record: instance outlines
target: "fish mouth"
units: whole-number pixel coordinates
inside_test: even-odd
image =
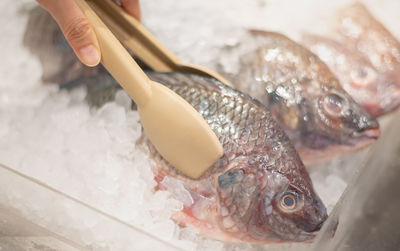
[[[326,219],[327,219],[327,215],[326,215],[318,221],[319,222],[314,225],[305,227],[302,227],[302,230],[309,234],[311,236],[315,236],[319,231],[323,225]]]
[[[367,139],[377,140],[380,135],[380,130],[379,126],[375,126],[377,127],[370,128],[357,133],[362,137],[363,137]]]
[[[311,229],[305,230],[304,230],[310,237],[314,238],[318,233],[324,224],[326,219],[326,218],[322,221],[321,221]]]
[[[301,230],[301,234],[299,234],[298,238],[301,238],[301,241],[307,243],[312,243],[313,240],[317,235],[324,224],[327,217],[322,220],[316,225],[311,228],[307,229],[303,229]]]
[[[312,217],[308,218],[307,224],[302,224],[301,228],[305,231],[311,234],[316,234],[321,228],[325,222],[328,217],[327,213],[326,208],[323,203],[319,198],[315,198],[313,204],[314,209],[312,214]]]
[[[366,145],[368,145],[372,142],[376,141],[377,139],[380,135],[380,129],[379,124],[377,120],[372,118],[364,117],[366,119],[361,119],[358,121],[364,121],[355,127],[356,131],[355,131],[351,134],[349,139],[347,143],[353,147],[362,147]],[[347,140],[343,141],[346,142]]]

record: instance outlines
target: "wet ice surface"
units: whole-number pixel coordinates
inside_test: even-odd
[[[198,237],[192,229],[179,229],[169,218],[172,213],[181,209],[183,204],[171,198],[167,192],[155,191],[148,154],[134,145],[141,132],[137,113],[129,110],[126,94],[120,93],[116,101],[107,104],[99,109],[90,109],[84,100],[85,90],[79,88],[71,93],[59,91],[56,86],[41,84],[41,65],[21,46],[26,19],[27,10],[36,4],[27,0],[16,2],[9,0],[0,3],[3,12],[0,17],[1,31],[2,65],[0,69],[0,163],[33,177],[102,211],[147,231],[184,249],[211,250],[296,250],[307,248],[308,244],[265,245],[261,246],[245,244],[227,244]],[[183,60],[216,69],[234,69],[236,56],[229,54],[228,48],[237,46],[244,41],[244,28],[254,28],[280,31],[293,38],[297,36],[299,31],[307,30],[324,32],[324,22],[328,23],[330,12],[316,11],[324,7],[331,11],[350,1],[322,1],[254,0],[250,1],[228,0],[214,2],[165,0],[161,1],[147,0],[142,2],[144,23],[154,34]],[[367,154],[366,150],[310,168],[310,172],[316,189],[330,211],[339,198],[351,176]],[[367,0],[372,10],[393,33],[400,37],[400,29],[396,27],[400,3],[395,0],[377,1]],[[89,246],[100,239],[99,235],[106,234],[93,228],[93,224],[88,216],[81,226],[84,243]],[[22,192],[9,195],[8,203],[18,205]],[[25,212],[39,219],[44,212],[30,211],[26,205]],[[78,218],[81,212],[72,210],[62,217]],[[68,219],[59,228],[68,230]]]

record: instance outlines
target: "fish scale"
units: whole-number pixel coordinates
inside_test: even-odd
[[[263,202],[263,197],[261,192],[254,193],[254,187],[242,189],[240,184],[245,180],[247,184],[257,184],[275,182],[263,179],[270,176],[264,174],[277,172],[281,175],[290,174],[290,178],[286,179],[289,185],[292,179],[296,182],[293,187],[304,189],[304,196],[312,198],[314,211],[320,221],[326,217],[326,212],[318,197],[312,189],[312,185],[307,173],[291,143],[261,103],[216,81],[194,75],[168,74],[149,72],[149,76],[152,80],[163,83],[168,87],[174,90],[203,115],[217,135],[224,148],[224,156],[198,180],[192,180],[175,171],[161,157],[156,157],[157,161],[154,168],[163,170],[163,175],[176,178],[182,180],[190,191],[203,190],[209,190],[208,195],[218,202],[216,206],[229,208],[230,216],[236,212],[238,217],[229,218],[229,229],[224,229],[224,220],[220,209],[216,212],[196,220],[218,225],[220,233],[214,235],[213,238],[225,239],[229,236],[244,241],[260,242],[282,240],[302,241],[310,238],[314,235],[298,229],[294,231],[288,231],[292,237],[282,235],[278,236],[271,228],[265,225],[258,227],[264,230],[265,237],[260,238],[261,233],[252,233],[248,224],[254,224],[249,220],[258,211],[248,205],[255,205]],[[235,188],[229,187],[220,187],[213,181],[227,174],[232,170],[245,170],[246,177],[239,181],[229,181],[241,183]],[[147,140],[152,156],[159,155]],[[204,184],[213,184],[214,187],[204,187]],[[279,232],[283,232],[284,227],[279,226]],[[235,139],[237,132],[239,132],[239,140]],[[235,221],[235,225],[231,227],[231,220]],[[207,100],[208,107],[204,105],[204,100]],[[297,225],[291,222],[290,227]],[[196,88],[196,92],[188,91]],[[260,161],[251,161],[258,158]],[[215,193],[209,191],[220,191]]]
[[[254,44],[249,49],[241,51],[238,70],[236,74],[228,76],[235,87],[259,101],[268,108],[274,118],[285,131],[294,144],[305,164],[311,165],[342,154],[368,146],[375,141],[379,134],[379,123],[348,95],[339,82],[326,64],[321,61],[315,54],[281,34],[273,32],[251,30],[249,39]],[[242,118],[254,121],[252,113],[247,117]],[[334,107],[338,107],[342,110],[335,113]],[[331,100],[337,100],[342,103],[335,103]]]

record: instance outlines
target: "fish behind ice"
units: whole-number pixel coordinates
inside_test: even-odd
[[[379,126],[377,121],[373,118],[344,91],[337,79],[329,69],[315,54],[281,34],[263,31],[251,31],[252,40],[257,41],[255,49],[242,54],[238,73],[231,78],[235,87],[262,102],[270,111],[273,116],[284,129],[294,144],[303,161],[307,165],[368,146],[376,140],[379,134]]]
[[[400,105],[400,95],[396,90],[400,87],[391,81],[385,74],[381,74],[365,57],[354,50],[347,49],[346,45],[329,38],[316,35],[307,34],[303,36],[302,43],[304,44],[323,61],[327,64],[332,71],[338,78],[343,88],[353,97],[356,102],[360,104],[374,117],[378,117],[391,111]]]
[[[388,73],[388,74],[400,71],[400,44],[394,36],[378,21],[374,17],[362,3],[356,3],[344,8],[338,12],[338,23],[336,28],[341,36],[341,39],[347,47],[355,50],[366,56],[374,67],[383,73]]]
[[[142,138],[144,145],[149,147],[154,164],[153,170],[160,189],[168,189],[184,204],[184,209],[173,216],[174,220],[183,226],[193,226],[204,236],[225,241],[240,241],[261,243],[291,241],[304,241],[312,239],[320,228],[327,216],[325,207],[314,190],[309,176],[295,149],[284,132],[274,120],[268,110],[259,102],[240,92],[212,79],[188,74],[147,72],[150,78],[167,86],[189,102],[204,118],[218,137],[224,149],[224,154],[199,180],[192,180],[171,167],[158,153],[146,138]],[[73,78],[74,74],[66,73],[62,70],[52,76],[63,84],[62,88],[70,89],[79,86],[88,87],[87,101],[94,106],[99,106],[114,99],[115,94],[122,89],[100,65],[88,74],[82,71]],[[33,50],[40,58],[47,52]],[[54,46],[51,43],[43,46]],[[58,53],[64,53],[60,48]]]
[[[356,3],[343,9],[339,12],[338,23],[336,29],[340,35],[339,38],[342,44],[352,51],[356,51],[368,59],[371,64],[377,69],[379,73],[385,75],[389,82],[386,87],[386,91],[391,91],[396,98],[397,99],[391,98],[387,101],[391,103],[394,99],[394,106],[399,105],[400,87],[400,43],[381,23],[377,21],[362,3]]]

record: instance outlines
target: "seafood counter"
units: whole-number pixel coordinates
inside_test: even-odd
[[[385,145],[396,133],[399,114],[395,111],[400,104],[400,44],[394,35],[368,10],[375,5],[343,1],[327,14],[324,32],[295,25],[285,28],[282,22],[274,27],[259,24],[260,16],[279,5],[273,1],[255,1],[246,6],[247,13],[254,11],[254,17],[242,14],[243,20],[229,24],[219,23],[213,29],[201,28],[199,34],[187,35],[177,34],[176,40],[160,30],[159,20],[151,16],[151,12],[172,11],[164,3],[157,6],[151,1],[143,4],[145,16],[144,23],[181,57],[214,69],[229,79],[235,86],[229,87],[214,79],[191,74],[154,72],[148,66],[142,66],[150,78],[167,86],[189,102],[204,118],[216,134],[224,149],[224,155],[199,179],[193,180],[178,172],[161,157],[142,132],[135,105],[102,66],[87,68],[76,59],[56,24],[46,12],[29,2],[7,7],[8,13],[1,21],[5,21],[7,16],[24,29],[6,30],[14,43],[4,43],[12,51],[24,49],[19,58],[8,55],[4,58],[19,71],[4,72],[5,80],[0,87],[0,115],[5,123],[0,128],[0,170],[4,174],[4,188],[0,194],[0,207],[4,219],[10,218],[38,229],[48,240],[34,240],[42,245],[55,242],[62,250],[128,250],[132,248],[161,247],[165,249],[206,250],[325,250],[325,243],[341,243],[343,234],[354,234],[353,245],[361,228],[373,225],[373,221],[351,227],[340,219],[351,218],[351,209],[361,208],[355,202],[366,203],[361,190],[369,181],[380,164],[375,160],[385,157],[381,172],[390,174],[390,166],[400,166],[396,158],[397,140]],[[210,9],[204,4],[194,2],[177,6],[177,21],[184,20],[191,8],[199,8],[199,14]],[[17,245],[18,240],[10,237],[11,227],[6,227],[0,237],[0,248]],[[229,9],[221,8],[221,20],[216,13],[209,15],[217,21],[228,20],[234,15]],[[104,236],[106,228],[119,229],[125,234]],[[382,175],[376,185],[383,184],[389,176]],[[208,40],[192,41],[206,33]],[[284,1],[281,6],[283,14],[290,1]],[[340,202],[336,204],[348,183],[350,184]],[[21,80],[29,84],[18,86],[14,83]],[[396,205],[396,200],[387,200],[387,205]],[[378,195],[365,188],[373,199]],[[176,26],[167,24],[164,32]],[[387,246],[389,251],[398,244],[394,243]],[[6,179],[16,181],[6,186]],[[209,33],[220,31],[214,38]],[[179,28],[185,30],[191,22]],[[309,3],[321,8],[320,3]],[[388,146],[394,151],[383,151]],[[33,198],[24,202],[26,195]],[[197,51],[205,48],[209,53]]]

